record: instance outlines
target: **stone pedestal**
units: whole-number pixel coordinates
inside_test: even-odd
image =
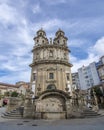
[[[15,97],[11,97],[7,99],[9,99],[8,107],[7,105],[7,110],[6,111],[8,112],[13,110],[19,107],[20,107],[22,102],[20,98]]]
[[[32,99],[31,98],[27,98],[25,99],[24,110],[23,117],[26,118],[32,118],[33,116],[33,108]]]

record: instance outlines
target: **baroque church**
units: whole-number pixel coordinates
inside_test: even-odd
[[[69,60],[69,55],[70,51],[67,44],[68,39],[63,31],[59,29],[55,34],[54,40],[51,37],[49,41],[47,37],[46,38],[46,34],[43,29],[39,29],[41,30],[37,31],[36,35],[34,38],[34,43],[35,41],[32,51],[33,55],[33,59],[31,65],[30,63],[31,71],[31,78],[29,90],[28,88],[24,100],[21,100],[21,98],[15,98],[10,97],[9,99],[9,103],[7,108],[7,112],[9,112],[10,114],[7,113],[6,116],[8,116],[14,113],[13,117],[17,115],[17,113],[22,115],[18,115],[22,118],[46,119],[68,119],[73,117],[75,118],[88,116],[88,113],[93,116],[95,115],[96,116],[98,111],[98,107],[97,102],[96,103],[93,107],[93,111],[87,109],[89,108],[86,108],[86,101],[87,101],[83,95],[83,93],[78,93],[72,89],[71,69],[72,65]],[[96,98],[95,97],[95,101],[97,101]],[[16,115],[14,112],[15,109]]]
[[[65,33],[61,30],[60,29],[56,32],[55,37],[54,39],[50,38],[50,42],[48,39],[44,30],[42,29],[40,29],[37,33],[36,37],[34,37],[34,41],[35,43],[32,51],[33,53],[33,60],[32,64],[30,64],[31,69],[32,67],[31,73],[31,77],[32,91],[33,91],[35,96],[37,96],[42,92],[46,91],[47,90],[60,90],[65,92],[68,91],[71,93],[71,83],[72,85],[71,78],[71,69],[72,65],[69,60],[69,53],[70,51],[67,45],[67,41],[68,39],[65,35]]]
[[[66,116],[68,107],[68,102],[70,102],[70,97],[72,93],[72,89],[71,86],[72,82],[71,75],[71,69],[72,65],[69,61],[69,55],[70,51],[67,45],[67,41],[68,39],[63,31],[59,29],[56,33],[54,39],[50,38],[50,40],[47,39],[46,33],[43,29],[39,29],[41,30],[37,31],[36,35],[34,38],[34,46],[32,50],[33,56],[33,60],[31,65],[30,63],[31,71],[31,88],[33,93],[33,97],[36,98],[37,96],[37,99],[35,99],[35,104],[34,102],[35,108],[35,118],[46,118],[44,119],[56,118],[60,119],[61,118],[66,118],[67,114]],[[27,113],[26,111],[25,114]],[[40,116],[39,114],[40,112]]]

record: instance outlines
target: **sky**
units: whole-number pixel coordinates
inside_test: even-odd
[[[92,62],[97,62],[102,55],[104,55],[104,0],[0,0],[0,82],[9,83],[15,84],[16,82],[21,81],[29,82],[30,80],[31,69],[28,65],[32,63],[32,53],[31,51],[34,45],[33,39],[39,29],[43,28],[45,30],[48,40],[50,37],[54,38],[56,32],[59,28],[63,30],[65,34],[68,39],[68,46],[71,51],[69,55],[70,61],[73,65],[72,72],[76,72],[78,68],[82,67],[83,65],[87,65]]]

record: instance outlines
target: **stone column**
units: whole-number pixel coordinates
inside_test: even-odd
[[[23,117],[26,118],[32,118],[33,116],[33,110],[32,99],[30,98],[26,98],[25,101],[24,110]]]
[[[26,95],[24,107],[24,111],[23,116],[25,118],[32,118],[33,116],[33,108],[32,97],[31,92],[28,88]]]

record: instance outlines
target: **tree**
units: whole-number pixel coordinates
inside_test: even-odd
[[[8,91],[4,93],[4,96],[10,96],[10,92]]]
[[[99,87],[95,87],[93,88],[92,87],[90,93],[92,97],[94,96],[93,94],[93,90],[94,88],[94,91],[96,95],[96,96],[100,97],[104,95],[103,94]]]
[[[15,91],[11,93],[11,97],[17,97],[19,93],[18,93]]]

